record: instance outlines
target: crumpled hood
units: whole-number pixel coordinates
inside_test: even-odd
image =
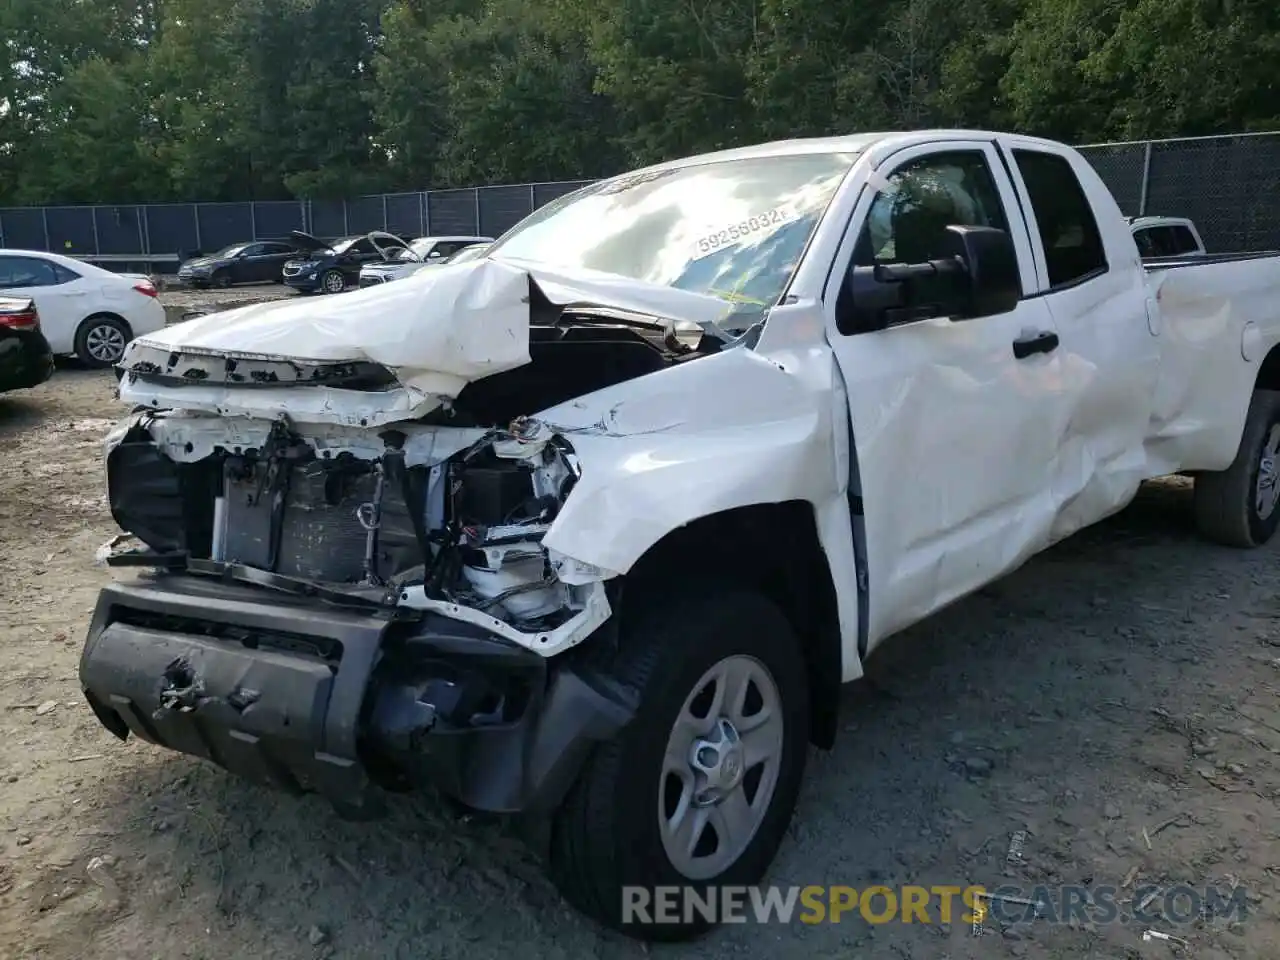
[[[605,274],[555,271],[531,264],[485,258],[417,271],[402,280],[325,298],[299,298],[252,305],[199,317],[131,341],[120,364],[127,374],[121,382],[120,399],[137,404],[211,410],[223,415],[270,416],[286,413],[309,421],[376,424],[419,417],[459,393],[467,383],[530,363],[529,339],[531,279],[554,304],[606,306],[675,320],[680,328],[718,322],[732,307],[715,297],[653,285]],[[318,376],[305,385],[275,386],[276,377],[213,376],[228,360],[277,362],[291,365],[369,362],[392,372],[400,388],[374,393],[326,385]],[[302,394],[322,390],[323,398]]]

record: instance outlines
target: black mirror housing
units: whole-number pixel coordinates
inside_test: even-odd
[[[1001,314],[1014,309],[1022,296],[1021,276],[1012,239],[1007,231],[985,226],[952,225],[946,229],[955,243],[954,255],[964,263],[966,278],[957,288],[967,302],[960,304],[955,319],[970,319]]]
[[[852,266],[847,276],[837,326],[845,334],[860,333],[934,317],[949,317],[958,322],[1012,311],[1022,296],[1021,279],[1012,239],[1005,230],[983,226],[949,225],[940,258],[920,263],[878,263],[872,266]]]

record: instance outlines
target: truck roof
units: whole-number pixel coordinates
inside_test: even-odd
[[[800,138],[774,141],[691,156],[653,165],[642,170],[634,170],[622,176],[629,177],[644,173],[718,161],[740,160],[753,158],[821,153],[860,153],[876,146],[899,148],[942,140],[994,140],[998,137],[1013,138],[1023,145],[1043,145],[1060,151],[1066,145],[1048,139],[979,130],[951,129],[931,129],[905,132],[870,132],[818,138]]]

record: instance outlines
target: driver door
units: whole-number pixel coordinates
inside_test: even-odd
[[[925,144],[884,157],[855,206],[852,227],[846,234],[827,297],[831,343],[846,385],[865,519],[870,596],[871,644],[1013,569],[1046,544],[1056,507],[1050,486],[1056,444],[1067,414],[1060,396],[1056,329],[1043,298],[1027,296],[1036,290],[1030,242],[1011,183],[989,140]],[[929,316],[878,329],[858,329],[849,306],[853,294],[843,280],[851,266],[920,262],[949,257],[945,227],[948,223],[995,227],[1012,235],[1024,298],[1007,313],[969,319]],[[911,291],[916,302],[950,304],[934,277]]]
[[[264,245],[260,243],[254,243],[246,246],[231,266],[232,277],[235,283],[256,282],[263,278],[263,259]]]

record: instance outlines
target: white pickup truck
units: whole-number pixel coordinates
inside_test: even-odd
[[[479,258],[341,297],[257,305],[193,320],[131,343],[119,393],[135,410],[106,440],[112,515],[142,545],[113,552],[109,563],[147,568],[103,589],[81,659],[82,688],[101,723],[273,785],[320,792],[350,816],[373,812],[383,792],[431,784],[466,806],[549,822],[548,868],[569,901],[598,919],[641,937],[688,937],[709,926],[702,916],[635,926],[623,915],[623,886],[753,884],[766,873],[792,815],[809,745],[832,746],[840,688],[884,639],[1021,565],[1040,550],[1125,507],[1144,480],[1180,472],[1195,476],[1195,515],[1209,539],[1246,548],[1266,543],[1280,523],[1276,466],[1280,437],[1280,257],[1209,257],[1145,269],[1126,221],[1097,174],[1072,148],[1039,139],[970,131],[925,131],[781,142],[681,160],[596,183],[536,211]]]

